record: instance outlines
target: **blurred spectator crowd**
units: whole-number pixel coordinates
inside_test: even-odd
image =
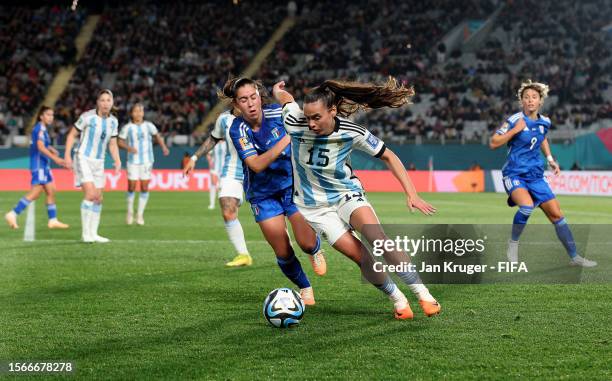
[[[164,135],[190,135],[217,102],[216,92],[230,75],[236,75],[246,68],[288,13],[297,13],[296,24],[280,41],[255,76],[271,87],[277,80],[285,80],[297,99],[302,99],[305,90],[329,78],[381,82],[391,75],[417,91],[412,105],[398,109],[365,112],[354,117],[384,139],[399,142],[414,139],[480,141],[518,108],[516,90],[527,77],[551,85],[551,96],[544,109],[557,129],[585,129],[612,116],[612,39],[603,29],[611,24],[612,4],[609,0],[558,0],[554,2],[527,0],[470,0],[457,5],[455,0],[412,1],[292,1],[289,6],[272,1],[217,1],[203,3],[185,2],[133,2],[105,8],[92,39],[55,108],[58,143],[81,112],[94,107],[97,90],[108,87],[114,92],[120,120],[127,123],[130,106],[139,101],[145,105],[146,118],[154,121]],[[22,130],[41,101],[58,67],[73,62],[75,55],[74,40],[86,16],[85,9],[74,13],[56,8],[0,7],[0,136]],[[448,48],[444,37],[467,20],[483,25],[493,14],[497,15],[483,42],[461,50]]]

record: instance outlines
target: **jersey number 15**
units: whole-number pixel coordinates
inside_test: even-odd
[[[306,164],[310,165],[314,165],[321,167],[326,167],[329,163],[329,156],[325,155],[330,151],[329,149],[321,148],[318,151],[317,157],[319,160],[318,159],[315,165],[314,157],[315,147],[313,147],[308,150],[309,154],[309,158]]]

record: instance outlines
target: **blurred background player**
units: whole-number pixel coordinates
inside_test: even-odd
[[[252,265],[252,258],[248,251],[242,226],[238,218],[238,209],[243,201],[243,181],[244,177],[242,163],[233,144],[230,144],[229,129],[235,117],[232,110],[228,110],[219,115],[211,132],[182,170],[186,177],[195,167],[197,160],[208,153],[214,146],[225,145],[225,156],[220,173],[219,186],[219,200],[227,234],[237,254],[226,266],[231,267],[248,266]]]
[[[50,107],[42,106],[37,116],[38,121],[34,127],[31,134],[30,152],[30,169],[32,177],[31,183],[32,187],[30,191],[23,197],[19,201],[15,207],[5,215],[5,219],[9,226],[14,229],[18,229],[17,216],[33,201],[37,199],[44,190],[46,197],[46,201],[48,220],[48,228],[53,229],[65,229],[70,226],[61,222],[57,218],[57,210],[55,200],[55,193],[56,189],[50,167],[51,160],[61,167],[65,166],[65,161],[59,155],[58,151],[50,145],[50,140],[48,129],[52,125],[54,118],[54,111]]]
[[[119,137],[118,143],[119,147],[124,149],[128,152],[127,169],[128,183],[126,223],[131,226],[134,221],[134,202],[136,187],[140,184],[140,191],[136,223],[139,225],[144,225],[144,213],[149,197],[148,187],[151,177],[154,160],[154,153],[152,139],[153,137],[162,149],[164,156],[168,156],[169,150],[154,124],[144,120],[144,106],[139,103],[135,103],[130,110],[131,122],[122,127]]]
[[[265,98],[265,87],[251,79],[242,77],[228,80],[223,89],[223,96],[232,99],[234,107],[238,108],[241,116],[236,117],[229,129],[231,141],[243,163],[245,177],[244,186],[247,199],[250,202],[254,217],[267,241],[274,250],[278,264],[285,276],[300,288],[300,293],[306,305],[315,305],[313,289],[294,252],[287,229],[286,218],[289,219],[297,243],[308,256],[315,272],[320,276],[326,273],[326,265],[321,246],[320,237],[308,224],[293,202],[293,174],[291,160],[290,140],[282,124],[281,105],[262,102],[262,93]]]
[[[509,261],[518,263],[518,241],[534,208],[539,206],[554,226],[558,237],[569,255],[571,265],[586,267],[597,266],[596,262],[589,260],[578,255],[575,242],[569,226],[560,209],[559,203],[544,176],[544,167],[540,157],[540,151],[544,154],[549,165],[557,176],[560,171],[559,166],[553,158],[546,135],[552,125],[549,118],[539,113],[545,99],[548,95],[549,87],[544,84],[529,80],[522,83],[517,93],[518,98],[522,111],[510,116],[491,138],[490,147],[495,149],[505,144],[509,146],[506,162],[502,168],[503,184],[508,196],[507,204],[511,207],[518,205],[519,209],[514,216],[511,237],[509,241],[507,255]]]
[[[361,265],[364,276],[389,296],[394,303],[396,319],[412,319],[413,313],[405,296],[387,276],[377,283],[372,281],[373,271],[371,259],[364,246],[352,233],[357,230],[372,245],[375,240],[388,240],[374,211],[366,197],[362,184],[354,174],[349,162],[352,150],[357,149],[383,161],[402,186],[406,195],[406,203],[411,211],[418,210],[427,215],[435,214],[435,208],[419,197],[401,161],[385,144],[362,126],[354,123],[346,118],[358,110],[368,108],[399,107],[408,103],[414,94],[413,89],[398,85],[392,77],[385,85],[328,80],[308,93],[304,100],[303,112],[291,94],[284,90],[284,81],[274,85],[274,95],[283,106],[284,125],[292,139],[295,190],[293,194],[294,201],[308,222],[319,234],[324,235],[333,247]],[[423,283],[416,271],[398,272],[397,275],[406,283],[418,299],[420,305],[427,316],[438,314],[442,308]],[[389,252],[385,254],[385,261],[408,259],[395,252]]]
[[[213,154],[207,153],[207,159],[209,166],[211,179],[210,183],[209,198],[209,209],[211,210],[215,208],[216,195],[220,185],[220,176],[222,172],[227,149],[226,150],[227,145],[223,139],[218,140],[213,149]]]
[[[103,191],[105,184],[104,162],[107,146],[113,159],[115,172],[118,174],[121,168],[121,164],[117,142],[118,130],[118,122],[116,117],[111,114],[113,106],[113,95],[110,90],[106,89],[99,92],[97,96],[96,108],[82,113],[67,135],[64,157],[67,168],[74,169],[76,186],[82,188],[84,198],[81,204],[82,240],[89,243],[95,242],[104,243],[109,242],[108,238],[103,237],[98,234],[98,229],[100,222],[103,198]],[[71,153],[75,140],[80,134],[80,141],[75,154],[74,165],[72,160]]]

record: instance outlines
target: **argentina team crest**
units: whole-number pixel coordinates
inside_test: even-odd
[[[379,143],[379,139],[374,136],[375,135],[369,134],[367,138],[367,142],[373,149],[376,148]]]

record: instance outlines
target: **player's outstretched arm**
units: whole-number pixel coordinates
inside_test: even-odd
[[[387,148],[380,158],[401,184],[407,197],[407,205],[412,212],[417,209],[426,215],[433,215],[437,209],[419,197],[413,184],[409,177],[403,164],[394,152]]]
[[[195,167],[197,160],[203,156],[207,155],[214,147],[218,141],[218,140],[210,134],[208,136],[200,146],[183,169],[183,175],[188,176]]]
[[[118,139],[117,137],[113,137],[110,139],[109,146],[109,150],[113,159],[114,163],[113,164],[115,171],[115,173],[118,173],[121,169],[121,161],[119,153],[119,149],[117,141]]]
[[[264,170],[281,155],[285,148],[289,145],[290,141],[290,137],[286,135],[278,141],[273,147],[261,155],[256,154],[245,158],[244,162],[250,169],[256,173],[262,172]]]
[[[554,159],[552,155],[549,143],[547,139],[548,138],[544,138],[541,145],[541,150],[542,152],[545,156],[550,167],[553,171],[554,175],[557,176],[560,174],[560,169],[559,165]]]
[[[64,157],[65,163],[65,167],[68,169],[72,169],[72,150],[76,138],[79,134],[79,130],[75,127],[73,126],[69,132],[67,136],[65,147]]]
[[[522,118],[517,121],[515,125],[512,129],[507,131],[504,134],[499,132],[504,130],[505,126],[496,131],[491,138],[489,147],[492,149],[495,149],[508,143],[514,136],[522,131],[526,126],[525,122]],[[504,123],[507,124],[507,122]]]
[[[59,156],[57,150],[51,148],[50,146],[49,148],[45,147],[44,142],[38,139],[37,144],[38,151],[52,160],[58,165],[62,167],[66,166],[65,165],[65,160],[60,157]]]
[[[290,93],[285,90],[285,83],[284,81],[280,81],[273,86],[272,92],[274,97],[278,102],[279,104],[284,105],[288,103],[294,102],[294,97]]]

